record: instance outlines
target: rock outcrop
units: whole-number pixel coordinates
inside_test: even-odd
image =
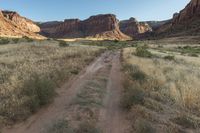
[[[40,35],[36,33],[40,31],[40,28],[30,20],[23,17],[18,14],[18,13],[10,11],[0,11],[0,36],[7,37],[21,37],[26,36],[32,38],[44,38]]]
[[[200,0],[191,0],[191,2],[181,11],[179,12],[181,13],[175,13],[172,21],[172,25],[174,26],[182,23],[189,24],[188,22],[192,21],[190,20],[193,19],[200,19]]]
[[[41,33],[49,37],[58,38],[83,38],[88,37],[100,39],[108,39],[115,40],[113,39],[122,40],[130,39],[131,38],[124,34],[119,30],[119,24],[118,26],[119,21],[117,20],[115,15],[109,14],[105,14],[107,15],[102,15],[92,16],[89,18],[83,21],[82,21],[78,19],[67,19],[63,22],[50,22],[44,23],[39,25],[41,29]]]
[[[134,18],[130,18],[129,20],[125,20],[120,22],[120,29],[123,33],[132,37],[136,37],[141,34],[147,33],[148,32],[152,32],[152,28],[150,27],[148,23],[144,22],[139,22]]]
[[[153,31],[157,30],[159,27],[171,21],[172,20],[165,20],[163,21],[143,21],[146,23],[151,27]]]
[[[32,32],[40,32],[40,28],[30,20],[26,18],[20,16],[17,12],[9,11],[2,11],[3,14],[5,18],[9,20],[25,31]]]
[[[160,27],[156,32],[158,34],[167,34],[172,36],[175,35],[200,35],[200,0],[191,0],[189,4],[182,10],[179,13],[175,13],[173,16],[172,20],[169,22]]]

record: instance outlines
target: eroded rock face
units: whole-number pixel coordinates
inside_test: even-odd
[[[35,33],[40,31],[40,28],[30,20],[20,16],[18,13],[11,11],[0,11],[0,36],[9,37],[18,37],[27,36],[33,38],[43,38],[43,37]]]
[[[191,0],[191,2],[184,8],[186,9],[184,9],[178,13],[174,14],[173,20],[172,21],[172,25],[176,25],[182,23],[187,23],[187,21],[191,21],[189,20],[195,18],[200,19],[200,0]]]
[[[42,32],[40,32],[46,36],[56,38],[70,38],[81,37],[83,33],[81,32],[80,27],[80,20],[78,19],[68,19],[63,22],[59,22],[55,23],[56,22],[49,23],[51,22],[44,23],[41,25],[40,25]]]
[[[175,35],[200,35],[200,0],[191,0],[189,4],[182,10],[181,9],[180,13],[175,13],[172,18],[171,21],[161,26],[156,32],[158,34],[162,33],[165,34],[165,33],[172,36]]]
[[[152,30],[152,28],[147,24],[149,23],[143,22],[139,22],[134,18],[130,18],[129,20],[125,20],[120,22],[120,29],[123,33],[132,37],[135,37],[139,35],[140,34],[146,33],[147,32],[151,32]]]
[[[120,39],[118,40],[124,39],[128,39],[129,37],[125,35],[119,30],[118,21],[115,16],[116,15],[109,14],[105,14],[107,15],[102,15],[92,16],[89,18],[83,21],[82,21],[78,19],[68,19],[63,22],[52,24],[49,23],[49,22],[41,24],[40,26],[41,30],[41,33],[50,37],[59,38],[79,38],[90,37],[106,39]]]
[[[4,11],[2,12],[4,16],[4,17],[16,24],[17,26],[26,31],[33,32],[40,32],[40,28],[30,20],[26,18],[20,16],[17,12],[9,11]]]

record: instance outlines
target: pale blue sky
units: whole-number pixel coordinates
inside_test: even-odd
[[[76,18],[85,19],[92,15],[111,13],[116,15],[118,19],[122,20],[130,18],[130,17],[134,17],[141,21],[152,20],[163,20],[171,18],[174,13],[178,12],[186,6],[189,0],[0,0],[0,9],[4,9],[18,11],[21,15],[36,21],[45,21],[62,20],[70,18]]]

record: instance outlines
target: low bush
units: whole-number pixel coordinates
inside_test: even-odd
[[[175,56],[169,55],[168,55],[164,57],[164,59],[169,60],[175,60]]]
[[[70,45],[64,41],[59,41],[59,46],[62,47],[68,47]]]
[[[100,132],[93,123],[88,121],[87,123],[87,121],[85,122],[80,123],[78,128],[76,132],[77,133],[100,133]]]
[[[120,41],[118,40],[114,40],[115,43],[118,43]]]
[[[153,56],[151,52],[147,50],[148,49],[144,46],[140,47],[138,47],[137,46],[136,51],[135,55],[141,57],[151,58]]]
[[[73,129],[69,127],[68,121],[64,120],[59,120],[61,121],[57,121],[52,127],[48,129],[47,133],[74,133],[74,130]]]
[[[155,129],[152,127],[151,123],[145,120],[141,119],[138,120],[137,119],[134,125],[134,127],[136,131],[136,133],[155,133]]]
[[[33,74],[30,79],[26,81],[25,82],[23,90],[24,94],[30,98],[27,103],[27,106],[31,109],[29,110],[33,112],[35,111],[41,106],[47,104],[52,101],[55,94],[55,86],[54,82],[49,79],[45,77],[42,77],[36,74]]]
[[[141,88],[140,90],[140,86],[135,84],[134,86],[130,84],[128,85],[124,85],[124,88],[125,86],[128,87],[123,89],[125,89],[124,95],[123,93],[122,101],[121,103],[123,108],[126,109],[130,110],[133,105],[142,104],[144,103],[144,99],[145,95],[144,91]]]
[[[8,44],[10,42],[9,39],[0,39],[0,44]]]
[[[147,77],[145,73],[139,70],[140,71],[136,71],[131,74],[132,79],[135,80],[141,81],[145,81],[146,77]]]
[[[147,75],[143,72],[140,70],[138,66],[134,65],[126,64],[128,65],[124,65],[124,69],[132,79],[133,80],[141,81],[145,81],[147,79]]]
[[[11,40],[15,43],[15,44],[19,42],[20,39],[19,38],[15,38]]]
[[[23,39],[24,39],[28,42],[33,42],[34,40],[33,39],[26,36],[24,36]]]
[[[199,57],[199,55],[194,53],[190,53],[192,54],[189,54],[189,56],[194,57]]]
[[[200,122],[195,120],[190,117],[186,115],[182,115],[184,114],[180,115],[180,116],[173,119],[171,120],[177,124],[182,126],[186,128],[199,128],[200,126],[199,127]]]

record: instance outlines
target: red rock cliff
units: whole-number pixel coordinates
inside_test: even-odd
[[[132,37],[139,36],[137,35],[141,34],[148,32],[151,32],[152,30],[152,29],[148,24],[148,23],[143,22],[139,22],[134,18],[130,18],[129,20],[125,20],[120,22],[120,29],[123,33]]]
[[[45,25],[45,23],[41,25],[40,26],[43,34],[49,36],[49,37],[62,38],[77,38],[92,37],[106,39],[119,39],[117,40],[126,39],[130,39],[129,37],[125,35],[119,30],[118,21],[115,16],[116,15],[109,14],[105,14],[107,15],[102,15],[92,16],[89,18],[83,21],[76,19],[65,20],[65,21],[58,24],[58,23],[54,25],[48,26]]]
[[[200,35],[200,0],[191,0],[189,4],[182,10],[178,13],[175,13],[171,21],[165,24],[159,28],[156,32],[158,34],[163,33],[167,33],[169,35]]]
[[[43,37],[35,33],[40,31],[40,28],[30,20],[20,16],[18,13],[10,11],[0,11],[0,36],[9,37],[18,37],[27,36],[33,38],[43,38]]]
[[[16,24],[16,25],[25,31],[32,32],[40,32],[40,28],[30,20],[21,16],[16,12],[10,11],[4,11],[2,12],[4,16],[4,17]]]

